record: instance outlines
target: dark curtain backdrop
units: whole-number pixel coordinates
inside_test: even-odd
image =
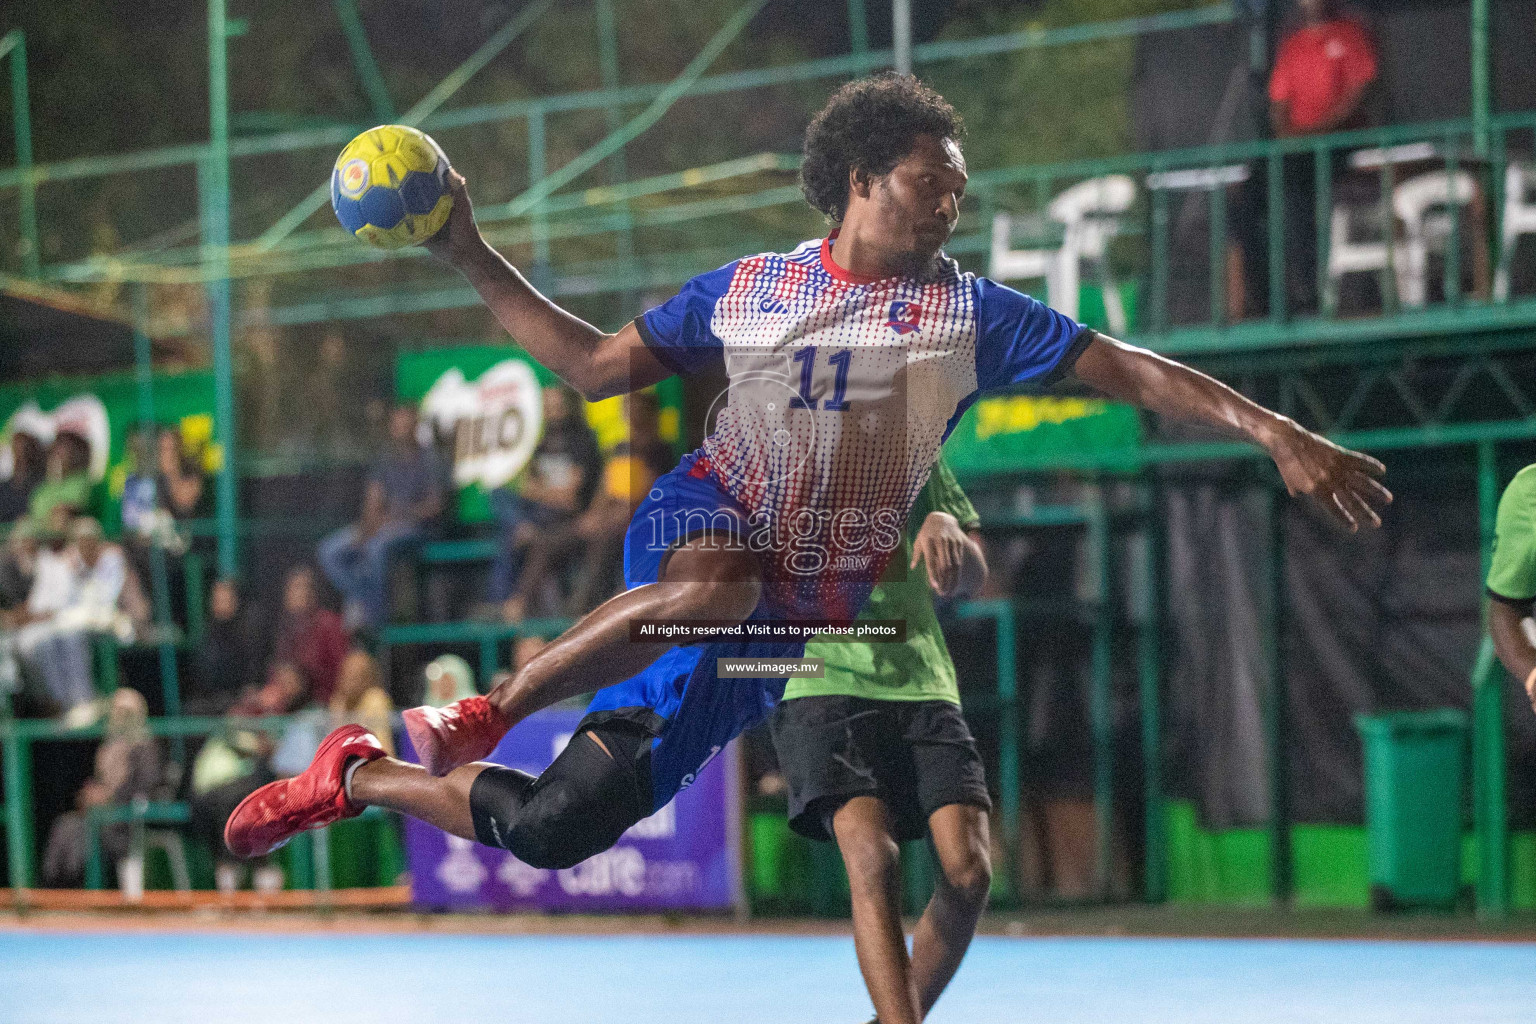
[[[1285,575],[1284,648],[1289,713],[1291,802],[1297,822],[1360,822],[1362,756],[1353,718],[1359,713],[1451,707],[1470,709],[1470,670],[1481,635],[1481,592],[1476,486],[1465,451],[1447,456],[1399,456],[1392,464],[1396,500],[1380,531],[1351,536],[1302,504],[1284,500]],[[1218,826],[1261,825],[1269,815],[1265,703],[1270,681],[1259,630],[1268,606],[1266,542],[1269,526],[1266,491],[1259,484],[1231,479],[1172,483],[1167,493],[1168,651],[1165,742],[1171,792],[1197,801],[1206,822]],[[1511,819],[1528,827],[1536,820],[1536,718],[1517,684],[1506,685]]]

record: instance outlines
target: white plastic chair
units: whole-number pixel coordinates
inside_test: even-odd
[[[1045,278],[1047,286],[1047,300],[1052,307],[1072,318],[1078,315],[1081,268],[1084,261],[1096,267],[1102,285],[1109,329],[1117,334],[1126,332],[1127,320],[1117,283],[1113,278],[1106,260],[1108,243],[1120,230],[1120,219],[1134,203],[1138,189],[1134,180],[1124,175],[1107,175],[1078,183],[1058,194],[1046,208],[1049,219],[1063,227],[1062,243],[1059,249],[1014,250],[1011,243],[1014,218],[1001,212],[993,220],[990,276],[998,280]]]
[[[1337,308],[1340,285],[1346,275],[1358,273],[1380,273],[1394,263],[1385,233],[1392,227],[1378,227],[1375,231],[1377,238],[1357,241],[1356,236],[1364,226],[1362,222],[1378,211],[1375,205],[1357,206],[1336,202],[1331,214],[1328,271],[1328,290],[1325,300],[1326,309],[1332,310]],[[1402,263],[1400,255],[1396,261],[1398,293],[1402,290]]]
[[[1444,171],[1430,171],[1398,184],[1392,193],[1392,224],[1376,226],[1373,239],[1359,240],[1354,237],[1363,220],[1376,212],[1376,205],[1358,206],[1335,203],[1330,226],[1328,309],[1336,308],[1340,282],[1347,274],[1383,271],[1391,267],[1398,300],[1404,307],[1419,308],[1427,302],[1429,257],[1432,250],[1443,254],[1449,248],[1450,218],[1443,211],[1453,203],[1465,207],[1476,197],[1476,184],[1471,174],[1460,170],[1453,176]],[[1401,225],[1402,240],[1389,248],[1387,233]]]
[[[1062,251],[1058,248],[1016,249],[1012,247],[1014,228],[1027,220],[1004,212],[999,212],[993,218],[989,276],[997,281],[1045,279],[1048,296],[1053,296],[1060,290],[1055,278]],[[1038,218],[1028,218],[1033,221],[1038,227]],[[1051,305],[1057,305],[1052,297]]]
[[[1524,163],[1512,162],[1506,168],[1505,196],[1501,220],[1501,236],[1500,259],[1495,276],[1494,289],[1494,301],[1503,302],[1508,300],[1511,287],[1511,267],[1518,238],[1523,235],[1536,235],[1536,201],[1531,194],[1536,188],[1536,168]]]
[[[1432,248],[1441,253],[1448,251],[1450,240],[1450,216],[1443,214],[1432,216],[1432,211],[1455,205],[1466,206],[1476,198],[1476,184],[1472,175],[1465,171],[1434,171],[1419,175],[1397,186],[1393,195],[1394,212],[1403,225],[1404,239],[1398,277],[1399,299],[1405,307],[1422,307],[1427,302],[1429,254]]]

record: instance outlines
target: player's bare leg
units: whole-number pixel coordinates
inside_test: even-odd
[[[676,644],[670,641],[640,643],[630,640],[630,620],[649,619],[744,621],[756,607],[760,595],[759,570],[755,556],[744,550],[723,550],[719,541],[704,535],[677,548],[666,563],[661,582],[632,589],[605,602],[532,658],[523,669],[503,681],[488,694],[488,701],[512,724],[551,704],[626,679],[645,668]]]
[[[455,768],[486,757],[509,728],[532,713],[566,699],[588,693],[633,676],[675,645],[670,641],[650,643],[631,641],[630,622],[635,619],[744,621],[756,607],[760,594],[759,569],[755,556],[748,551],[728,549],[714,537],[703,534],[678,547],[668,559],[660,582],[631,589],[600,605],[484,697],[471,697],[445,709],[419,708],[404,713],[406,726],[421,763],[434,775],[443,775]]]
[[[860,967],[880,1024],[919,1024],[923,1017],[912,963],[908,955],[900,910],[899,848],[893,837],[893,822],[886,804],[874,796],[857,796],[847,801],[833,815],[832,828],[849,876],[855,946]]]
[[[971,941],[987,900],[991,883],[988,816],[983,809],[971,805],[951,804],[938,808],[929,818],[930,833],[938,862],[934,893],[913,933],[911,972],[922,1012],[926,1016],[957,971]]]
[[[360,767],[355,771],[349,793],[350,800],[359,805],[374,805],[406,814],[458,837],[475,840],[475,832],[470,810],[469,793],[474,780],[487,766],[477,763],[463,766],[442,777],[432,776],[421,766],[389,758],[381,758]]]

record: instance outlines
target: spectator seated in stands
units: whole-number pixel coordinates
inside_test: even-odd
[[[329,707],[331,730],[347,724],[360,724],[375,735],[386,751],[393,755],[394,747],[391,719],[394,709],[391,699],[382,684],[382,675],[378,662],[369,654],[360,650],[352,650],[343,662]]]
[[[399,405],[390,414],[388,451],[369,472],[360,520],[322,540],[317,555],[327,576],[346,601],[347,625],[353,629],[377,626],[387,621],[389,568],[396,554],[421,542],[428,526],[444,510],[443,476],[435,449],[418,444],[416,411],[411,405]]]
[[[205,516],[210,513],[209,502],[210,495],[202,468],[185,450],[180,431],[174,427],[164,427],[157,435],[156,461],[157,479],[156,495],[158,506],[178,522]]]
[[[121,547],[105,542],[98,521],[82,516],[69,524],[67,547],[57,541],[38,550],[33,586],[26,607],[15,614],[16,646],[23,663],[37,675],[53,700],[64,709],[63,723],[75,729],[95,723],[100,713],[90,674],[90,636],[94,633],[112,633],[121,641],[131,640],[136,625],[145,622],[147,609],[141,592],[131,579]],[[60,519],[61,510],[55,509],[54,519]]]
[[[29,516],[35,526],[46,531],[59,509],[67,518],[89,512],[92,490],[89,470],[91,453],[89,443],[77,433],[59,430],[47,452],[44,478],[33,487],[28,500]]]
[[[601,489],[584,513],[567,525],[540,531],[529,546],[527,561],[517,589],[504,606],[504,618],[514,623],[545,610],[541,602],[546,591],[558,581],[556,575],[568,559],[581,555],[574,589],[559,612],[579,616],[592,608],[613,589],[609,584],[622,556],[624,537],[634,510],[658,477],[672,468],[676,461],[675,453],[658,436],[659,405],[654,395],[639,391],[624,397],[630,437],[627,442],[616,447],[605,463]]]
[[[595,438],[580,413],[574,395],[562,385],[550,385],[542,389],[543,434],[525,472],[516,482],[491,493],[491,507],[501,534],[501,549],[492,565],[487,598],[499,605],[513,595],[529,546],[540,531],[565,526],[589,506],[601,475],[602,459]]]
[[[195,461],[186,456],[182,446],[180,432],[172,426],[156,432],[148,429],[137,430],[130,442],[133,470],[126,479],[121,504],[124,535],[143,540],[157,539],[163,546],[175,551],[183,545],[174,528],[175,523],[208,515],[209,494],[204,476]]]
[[[244,606],[239,592],[233,580],[221,579],[214,584],[209,593],[209,615],[203,640],[191,654],[187,686],[183,693],[183,712],[194,715],[218,715],[227,712],[235,701],[255,686],[264,657],[262,637],[254,615]]]
[[[278,621],[272,652],[273,663],[295,665],[312,689],[315,703],[327,706],[334,691],[338,674],[349,645],[341,618],[334,612],[319,606],[315,571],[306,565],[291,569],[285,584],[282,611]]]
[[[121,807],[137,799],[150,799],[160,785],[163,774],[160,746],[148,730],[148,709],[144,696],[130,687],[121,687],[112,694],[104,738],[95,754],[93,773],[76,795],[75,808],[56,819],[50,831],[42,866],[42,883],[48,887],[74,887],[83,884],[88,843],[88,812],[95,807]],[[119,862],[129,851],[130,825],[124,821],[103,826],[99,835],[103,853],[111,862]]]
[[[9,442],[10,456],[9,476],[0,481],[0,523],[11,523],[27,516],[32,492],[44,476],[46,456],[42,442],[32,433],[17,429],[13,431]]]

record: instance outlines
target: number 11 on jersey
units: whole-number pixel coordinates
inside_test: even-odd
[[[813,394],[816,367],[817,345],[803,347],[795,351],[792,357],[793,362],[800,364],[799,394],[790,401],[791,408],[802,409],[815,409],[817,401]],[[841,349],[827,358],[826,363],[835,368],[831,399],[822,401],[822,408],[827,411],[842,412],[847,410],[851,404],[845,399],[852,357],[851,349]]]

